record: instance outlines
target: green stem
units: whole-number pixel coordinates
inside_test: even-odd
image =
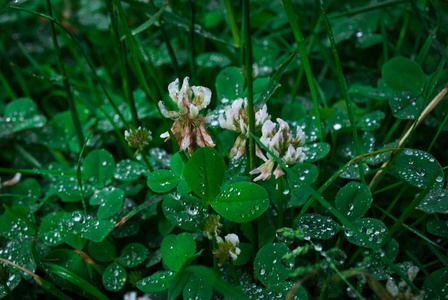
[[[249,0],[243,0],[244,33],[245,39],[245,57],[247,89],[248,106],[249,122],[249,132],[255,134],[255,114],[254,109],[253,88],[252,67],[253,61],[250,28],[250,13]],[[249,169],[253,171],[255,164],[255,141],[251,135],[249,138]],[[251,181],[253,181],[253,177],[254,176],[250,175]]]
[[[234,267],[233,262],[228,263],[230,264],[230,270],[233,278],[235,282],[235,285],[239,286],[240,284],[240,282],[236,272],[235,265]]]
[[[334,61],[337,69],[339,81],[343,94],[346,105],[349,118],[352,130],[354,142],[356,146],[356,151],[358,156],[361,155],[361,146],[358,138],[357,129],[355,124],[354,115],[351,105],[351,101],[347,86],[346,81],[344,77],[341,64],[336,46],[336,44],[332,30],[323,5],[323,1],[319,1],[319,3],[321,10],[326,26],[334,58]],[[363,169],[363,165],[362,160],[358,163],[361,180],[361,182],[365,184],[366,182]]]
[[[281,175],[278,179],[278,228],[282,228],[283,226],[283,215],[284,211],[283,198],[283,178]]]
[[[151,164],[148,159],[147,154],[145,151],[146,150],[142,150],[141,152],[143,160],[150,172],[153,172],[154,170]]]
[[[240,37],[238,32],[238,28],[236,23],[234,14],[231,0],[225,0],[226,11],[227,11],[228,16],[232,34],[234,41],[235,47],[238,48],[240,47]]]
[[[292,5],[291,0],[282,0],[283,5],[286,13],[295,38],[302,62],[305,72],[313,102],[314,109],[319,131],[319,137],[321,142],[325,141],[324,140],[322,125],[319,107],[316,90],[314,83],[313,76],[305,45],[304,39],[296,18],[295,13],[294,7]]]
[[[214,268],[214,272],[217,274],[219,274],[217,259],[215,255],[213,254],[213,250],[218,248],[217,241],[216,243],[216,238],[213,238],[210,242],[212,251],[213,263]]]
[[[190,0],[191,17],[190,28],[190,64],[192,81],[194,81],[196,76],[195,75],[195,12],[196,14],[195,0]]]
[[[67,100],[68,104],[74,124],[75,130],[78,138],[79,148],[80,150],[83,146],[84,142],[84,138],[81,125],[76,108],[74,101],[73,95],[71,91],[69,80],[65,69],[61,59],[61,54],[59,46],[57,39],[56,32],[54,24],[54,21],[50,21],[50,23],[52,38],[53,43],[59,68],[63,78],[63,83],[66,93]],[[52,9],[51,4],[51,0],[47,0],[47,8],[49,16],[53,17]]]

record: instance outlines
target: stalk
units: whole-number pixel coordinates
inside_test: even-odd
[[[281,175],[278,179],[278,228],[282,228],[283,226],[283,215],[284,211],[283,198],[283,178]]]
[[[83,146],[84,142],[84,138],[81,125],[77,111],[75,105],[73,95],[71,91],[69,80],[65,69],[61,59],[61,54],[57,39],[56,32],[54,24],[54,21],[50,21],[50,25],[51,29],[52,39],[57,60],[59,69],[62,75],[63,84],[65,89],[68,104],[74,124],[75,129],[77,136],[80,150]],[[53,16],[51,4],[51,0],[47,0],[47,8],[49,16],[53,18]]]

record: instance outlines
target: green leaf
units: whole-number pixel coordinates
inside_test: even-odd
[[[332,237],[338,233],[340,229],[340,225],[333,220],[330,216],[324,216],[319,214],[313,213],[305,214],[300,218],[298,224],[298,229],[303,230],[304,234],[312,238],[321,239],[328,239]]]
[[[376,100],[387,100],[388,97],[387,94],[376,88],[359,84],[355,83],[356,84],[351,85],[349,89],[349,93],[351,94],[355,94],[367,97],[368,98]]]
[[[191,272],[200,276],[211,283],[214,289],[230,299],[239,300],[248,300],[249,298],[245,296],[243,292],[220,278],[220,276],[216,274],[213,270],[208,268],[204,266],[195,265],[187,267],[184,271],[187,272]]]
[[[230,221],[239,223],[252,221],[262,215],[266,211],[269,206],[269,197],[267,191],[257,184],[249,182],[237,182],[225,188],[214,200],[211,204],[214,210],[218,212],[222,216]]]
[[[109,188],[105,188],[98,193],[93,197],[91,199],[95,197],[95,200],[98,200],[100,205],[98,209],[97,216],[98,220],[106,219],[114,216],[120,209],[123,203],[124,197],[124,191],[111,187]],[[92,205],[92,200],[90,202]]]
[[[157,193],[165,193],[171,190],[176,187],[176,186],[180,180],[180,178],[172,172],[168,170],[155,170],[147,175],[147,184],[150,189]]]
[[[301,119],[297,121],[297,126],[300,126],[305,134],[306,138],[306,143],[310,143],[316,141],[318,138],[319,127],[316,116],[308,115],[306,117]]]
[[[7,105],[5,109],[5,118],[6,124],[12,124],[11,131],[14,132],[18,132],[26,129],[43,127],[46,122],[45,116],[39,113],[36,103],[32,99],[28,98],[20,98],[14,100]],[[0,136],[7,135],[3,131]]]
[[[66,229],[62,222],[66,213],[60,211],[47,214],[42,221],[39,229],[38,236],[45,244],[52,246],[56,246],[61,244],[65,242]]]
[[[232,101],[243,96],[244,78],[239,68],[235,67],[228,67],[220,72],[216,78],[216,89],[218,97],[221,101],[225,99]]]
[[[163,260],[167,266],[171,269],[175,271],[179,271],[188,260],[195,254],[196,248],[196,243],[192,235],[185,232],[178,235],[169,235],[164,238],[161,245],[161,252]]]
[[[406,149],[396,158],[396,169],[401,178],[405,180],[412,185],[422,189],[424,189],[432,185],[433,188],[441,188],[443,184],[444,180],[442,167],[432,155],[424,151],[413,149]]]
[[[11,239],[15,239],[19,240],[28,238],[32,238],[35,234],[37,229],[37,225],[33,223],[34,218],[27,207],[16,206],[11,208],[3,204],[5,210],[4,214],[0,218],[0,231],[2,236]]]
[[[121,181],[130,182],[137,180],[140,176],[146,169],[143,165],[137,162],[133,161],[130,160],[130,159],[126,159],[121,161],[116,165],[115,173],[114,174],[114,178]]]
[[[339,175],[340,178],[344,178],[354,180],[359,180],[360,178],[359,168],[358,163],[359,161],[350,165],[342,172]],[[364,174],[368,173],[370,170],[370,168],[366,163],[362,162],[362,165]]]
[[[194,196],[186,194],[182,195],[182,194],[173,193],[168,195],[165,197],[162,205],[164,214],[169,221],[173,224],[178,226],[183,229],[189,231],[194,231],[198,229],[202,226],[204,220],[208,214],[208,205],[205,204],[204,201]]]
[[[231,61],[227,56],[219,52],[206,52],[208,53],[203,53],[196,56],[195,60],[196,64],[198,67],[209,68],[217,68],[221,69],[230,65]]]
[[[127,273],[125,269],[117,263],[115,261],[106,267],[102,277],[103,284],[106,290],[112,291],[115,292],[120,291],[125,286],[127,278]]]
[[[208,147],[204,147],[195,151],[194,153],[185,166],[184,173],[185,178],[189,186],[195,194],[206,200],[212,200],[220,190],[220,187],[224,178],[225,164],[222,157],[215,149]]]
[[[361,118],[357,123],[357,127],[362,130],[367,131],[373,131],[379,129],[381,126],[381,122],[385,117],[385,116],[384,112],[377,110],[370,113],[364,114]]]
[[[353,221],[362,217],[369,209],[373,201],[372,195],[367,185],[352,181],[339,190],[336,196],[335,203],[335,208],[350,221]]]
[[[232,263],[236,266],[245,265],[248,263],[252,256],[253,251],[253,247],[251,243],[240,243],[238,246],[238,247],[241,251],[241,252],[237,257],[237,259]]]
[[[352,223],[359,231],[367,236],[370,242],[377,245],[381,245],[382,241],[387,234],[388,230],[385,224],[381,221],[377,219],[369,218],[365,218],[356,220]],[[371,248],[358,236],[357,232],[353,232],[352,230],[346,228],[345,233],[347,240],[352,243],[359,246],[364,247]]]
[[[145,293],[150,293],[163,291],[168,289],[171,281],[177,273],[172,271],[159,271],[148,277],[146,277],[141,280],[137,282],[137,288]]]
[[[37,198],[38,200],[41,193],[41,188],[39,184],[36,179],[32,178],[28,178],[24,180],[9,188],[9,194],[14,194],[18,196],[12,198],[12,206],[21,205],[21,206],[25,205],[26,206],[31,207],[36,204]]]
[[[286,299],[286,297],[291,289],[294,285],[294,282],[288,281],[286,282],[282,282],[275,284],[269,286],[267,290],[268,293],[273,295],[277,298],[282,299]],[[308,298],[308,294],[306,290],[303,285],[295,292],[295,293],[292,299],[297,300],[307,300]]]
[[[114,173],[115,169],[115,162],[113,156],[107,151],[103,149],[99,150],[94,150],[87,155],[85,159],[83,164],[84,168],[84,172],[90,182],[94,183],[101,188],[108,184],[107,183],[112,177]]]
[[[179,152],[177,152],[171,157],[170,162],[170,167],[174,174],[180,177],[182,177],[184,174],[184,170],[185,164]]]
[[[101,242],[113,229],[116,223],[106,220],[97,220],[89,218],[82,224],[78,224],[74,227],[80,232],[80,237],[96,242]]]
[[[331,146],[327,143],[323,142],[321,143],[316,143],[310,144],[306,146],[308,149],[306,152],[306,162],[314,162],[319,160],[327,156],[330,151]]]
[[[117,262],[126,267],[130,268],[135,267],[142,263],[146,260],[148,253],[148,251],[146,247],[139,243],[131,243],[126,246],[122,251],[121,255],[117,258]]]
[[[213,291],[212,288],[212,284],[207,280],[203,277],[200,276],[196,274],[193,274],[190,278],[190,279],[185,286],[183,290],[183,295],[184,299],[198,299],[209,300],[212,296]]]
[[[385,82],[390,89],[400,91],[408,91],[416,94],[420,94],[423,91],[425,83],[425,75],[420,65],[417,63],[407,58],[401,57],[394,57],[383,65],[382,72],[382,76]]]
[[[448,221],[446,220],[431,219],[426,225],[426,228],[428,232],[437,236],[446,237],[448,237]]]
[[[314,164],[306,163],[298,164],[292,166],[291,171],[287,174],[287,178],[289,186],[292,190],[294,192],[301,189],[305,184],[313,184],[317,180],[318,176],[318,169]],[[291,174],[292,171],[295,174]]]
[[[423,109],[423,105],[424,99],[420,96],[416,94],[405,91],[400,93],[396,93],[389,98],[389,105],[392,111],[393,116],[398,119],[405,120],[412,120],[417,119]]]
[[[422,289],[424,292],[425,299],[446,299],[448,296],[448,267],[446,267],[435,271],[425,278]]]
[[[102,262],[108,262],[114,260],[116,256],[116,252],[115,245],[108,239],[104,239],[103,241],[98,243],[91,241],[89,242],[88,247],[88,252],[91,257],[96,260]]]
[[[417,209],[425,212],[429,214],[436,213],[441,213],[448,214],[448,191],[445,189],[431,189],[425,196],[421,202],[416,208]]]
[[[292,268],[291,261],[283,259],[284,255],[291,251],[284,244],[276,243],[266,245],[259,250],[255,258],[254,265],[254,270],[257,277],[265,286],[269,286],[283,281],[287,278],[291,272]]]

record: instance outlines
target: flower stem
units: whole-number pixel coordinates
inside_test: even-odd
[[[154,170],[151,164],[148,159],[147,154],[145,151],[141,151],[142,156],[143,160],[150,172],[153,172]]]
[[[218,268],[217,259],[215,255],[213,254],[213,250],[218,248],[216,240],[216,238],[213,238],[211,241],[211,245],[213,261],[214,271],[217,275],[219,273]]]
[[[52,37],[53,44],[56,55],[57,60],[59,69],[62,75],[62,79],[63,83],[66,93],[67,100],[73,121],[78,140],[80,150],[83,147],[84,139],[83,133],[81,125],[76,108],[72,92],[70,87],[70,83],[68,79],[67,74],[61,59],[61,53],[57,39],[55,26],[54,21],[50,21],[50,25]],[[48,16],[53,17],[51,2],[50,0],[47,0],[47,4]]]
[[[278,228],[282,228],[283,226],[283,214],[284,210],[283,199],[283,178],[281,175],[278,179]]]
[[[235,285],[239,286],[240,284],[240,282],[237,275],[235,267],[233,264],[233,262],[230,262],[230,270],[233,278],[235,282]]]
[[[246,70],[247,92],[248,105],[249,123],[249,131],[254,134],[255,132],[255,119],[254,110],[253,89],[252,66],[253,62],[250,29],[250,15],[249,0],[243,0],[244,31],[245,41],[245,62]],[[250,134],[249,139],[249,169],[252,170],[254,169],[255,152],[255,142],[252,136]],[[251,174],[251,181],[253,180],[253,176]]]

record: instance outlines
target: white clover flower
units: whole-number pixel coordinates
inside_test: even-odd
[[[168,111],[162,101],[159,101],[158,105],[161,112],[164,117],[174,119],[175,121],[171,129],[180,147],[180,151],[186,150],[188,153],[192,153],[196,148],[196,146],[204,147],[205,146],[214,147],[215,145],[206,130],[205,125],[208,121],[203,115],[199,114],[200,111],[208,106],[211,100],[211,90],[205,87],[199,86],[189,86],[189,78],[185,77],[181,88],[179,90],[179,78],[169,84],[168,88],[169,94],[171,98],[177,106],[178,111]],[[171,136],[166,132],[159,136],[168,140]]]
[[[247,141],[250,135],[249,128],[249,119],[247,99],[238,98],[230,105],[225,107],[225,118],[223,113],[219,115],[219,122],[221,127],[235,132],[240,133],[235,142],[230,152],[230,158],[237,159],[245,154],[247,147]],[[259,131],[263,125],[270,117],[267,111],[267,105],[262,105],[264,106],[255,113],[255,131]]]
[[[278,129],[276,124],[270,120],[267,120],[262,127],[262,136],[260,140],[273,154],[281,159],[287,165],[301,163],[306,159],[305,147],[303,147],[305,143],[305,136],[300,126],[297,126],[295,138],[293,136],[289,127],[288,123],[278,117],[277,120],[279,127]],[[255,181],[270,179],[275,163],[274,157],[267,153],[268,159],[259,151],[256,155],[265,161],[261,166],[251,171],[250,174],[261,174],[253,180]],[[286,174],[278,164],[273,173],[276,179]]]
[[[217,247],[214,251],[214,255],[218,258],[218,265],[221,266],[228,261],[233,261],[237,259],[238,255],[240,255],[241,251],[238,247],[239,243],[239,237],[235,234],[229,234],[225,236],[224,241],[220,236],[216,237]]]

